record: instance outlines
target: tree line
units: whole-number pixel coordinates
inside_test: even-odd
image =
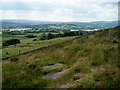
[[[82,32],[78,33],[80,32],[65,32],[61,34],[61,33],[56,34],[52,34],[50,31],[48,34],[43,33],[40,37],[40,40],[48,40],[54,38],[62,37],[73,36],[78,36],[79,34],[82,35],[84,34]]]
[[[81,33],[77,32],[67,32],[55,34],[53,34],[50,32],[46,34],[46,33],[41,34],[39,38],[41,40],[48,40],[54,38],[63,37],[72,36],[76,36],[80,34],[81,35],[83,35],[82,31]],[[20,40],[18,39],[11,39],[4,41],[2,44],[2,46],[6,46],[18,44],[20,43]],[[31,34],[29,35],[24,36],[28,38],[34,38],[38,36],[36,36]]]

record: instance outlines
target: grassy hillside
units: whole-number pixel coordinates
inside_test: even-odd
[[[17,57],[13,57],[8,60],[4,60],[2,68],[3,68],[3,79],[2,77],[3,84],[3,88],[25,88],[23,87],[36,88],[46,87],[57,88],[61,87],[76,88],[120,88],[120,76],[119,78],[120,71],[119,73],[120,68],[120,64],[118,60],[118,32],[120,29],[119,27],[115,27],[117,28],[110,29],[110,36],[109,34],[109,30],[105,30],[100,32],[96,32],[95,34],[86,36],[81,36],[78,38],[71,42],[67,42],[63,44],[56,46],[49,47],[49,48],[37,51]],[[63,65],[63,66],[59,68],[55,68],[48,70],[43,70],[41,67],[48,65],[52,65],[58,63],[59,63]],[[67,73],[56,79],[50,79],[49,76],[52,75],[57,72],[65,71],[67,69]]]

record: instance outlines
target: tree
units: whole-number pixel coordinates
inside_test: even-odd
[[[40,40],[46,40],[47,38],[45,33],[44,33],[40,36]]]
[[[3,47],[4,46],[12,45],[20,43],[20,40],[18,39],[10,39],[2,43]]]
[[[32,34],[26,36],[24,37],[31,38],[35,38],[36,36]]]
[[[48,33],[47,35],[47,39],[51,39],[55,37],[54,34]]]

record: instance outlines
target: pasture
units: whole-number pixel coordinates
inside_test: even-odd
[[[2,41],[3,41],[15,38],[20,40],[21,43],[20,44],[12,45],[1,48],[2,52],[2,58],[9,57],[21,54],[27,52],[37,49],[51,45],[60,43],[70,40],[74,39],[76,37],[70,37],[60,38],[56,38],[48,40],[39,40],[39,38],[38,37],[34,38],[26,38],[25,35],[5,35],[7,36],[3,36]]]

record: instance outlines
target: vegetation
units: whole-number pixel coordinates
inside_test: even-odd
[[[47,39],[50,39],[55,38],[55,35],[50,33],[47,34]]]
[[[61,43],[67,41],[74,39],[76,37],[72,37],[60,38],[55,38],[51,40],[46,40],[42,41],[44,40],[39,40],[39,38],[39,34],[35,35],[38,36],[38,37],[34,38],[26,38],[25,35],[20,36],[16,35],[18,36],[15,35],[15,36],[8,35],[3,37],[3,42],[9,40],[10,39],[14,39],[15,38],[19,39],[21,43],[20,43],[16,45],[17,44],[13,45],[10,45],[6,47],[3,47],[2,50],[3,52],[1,54],[3,59],[4,58],[14,56],[28,52],[32,51],[36,49],[43,48],[41,47],[46,47],[52,45]]]
[[[49,48],[45,48],[41,50],[39,50],[26,54],[21,55],[17,57],[15,57],[15,61],[17,58],[17,61],[11,62],[11,58],[8,59],[3,61],[2,70],[3,68],[3,81],[2,79],[3,84],[3,88],[54,88],[58,88],[67,84],[69,88],[120,88],[120,76],[119,78],[120,71],[119,73],[120,66],[118,58],[118,43],[114,43],[112,42],[116,37],[116,40],[118,40],[118,36],[117,34],[120,29],[119,27],[114,28],[110,29],[110,36],[112,37],[109,37],[109,30],[105,30],[103,31],[97,32],[94,34],[80,36],[73,40],[62,44],[51,46]],[[49,74],[50,75],[63,70],[68,70],[70,71],[66,74],[61,76],[61,77],[54,80],[48,78]],[[50,65],[57,64],[55,63],[59,63],[63,64],[63,67],[59,69],[55,69],[49,70],[51,71],[41,69],[42,66]],[[56,40],[60,41],[59,39]]]
[[[20,43],[20,40],[18,39],[12,39],[8,40],[2,43],[4,44],[1,45],[5,46],[12,45]]]
[[[54,38],[61,37],[74,36],[78,36],[79,34],[79,32],[72,32],[68,31],[70,32],[64,32],[63,34],[57,33],[59,34],[53,34],[49,32],[48,34],[43,33],[40,37],[40,40],[45,40]],[[80,33],[80,35],[83,35],[83,33]]]
[[[46,34],[44,33],[40,36],[40,40],[46,40],[47,38]]]
[[[24,37],[31,38],[35,38],[36,36],[32,34],[26,36]]]

